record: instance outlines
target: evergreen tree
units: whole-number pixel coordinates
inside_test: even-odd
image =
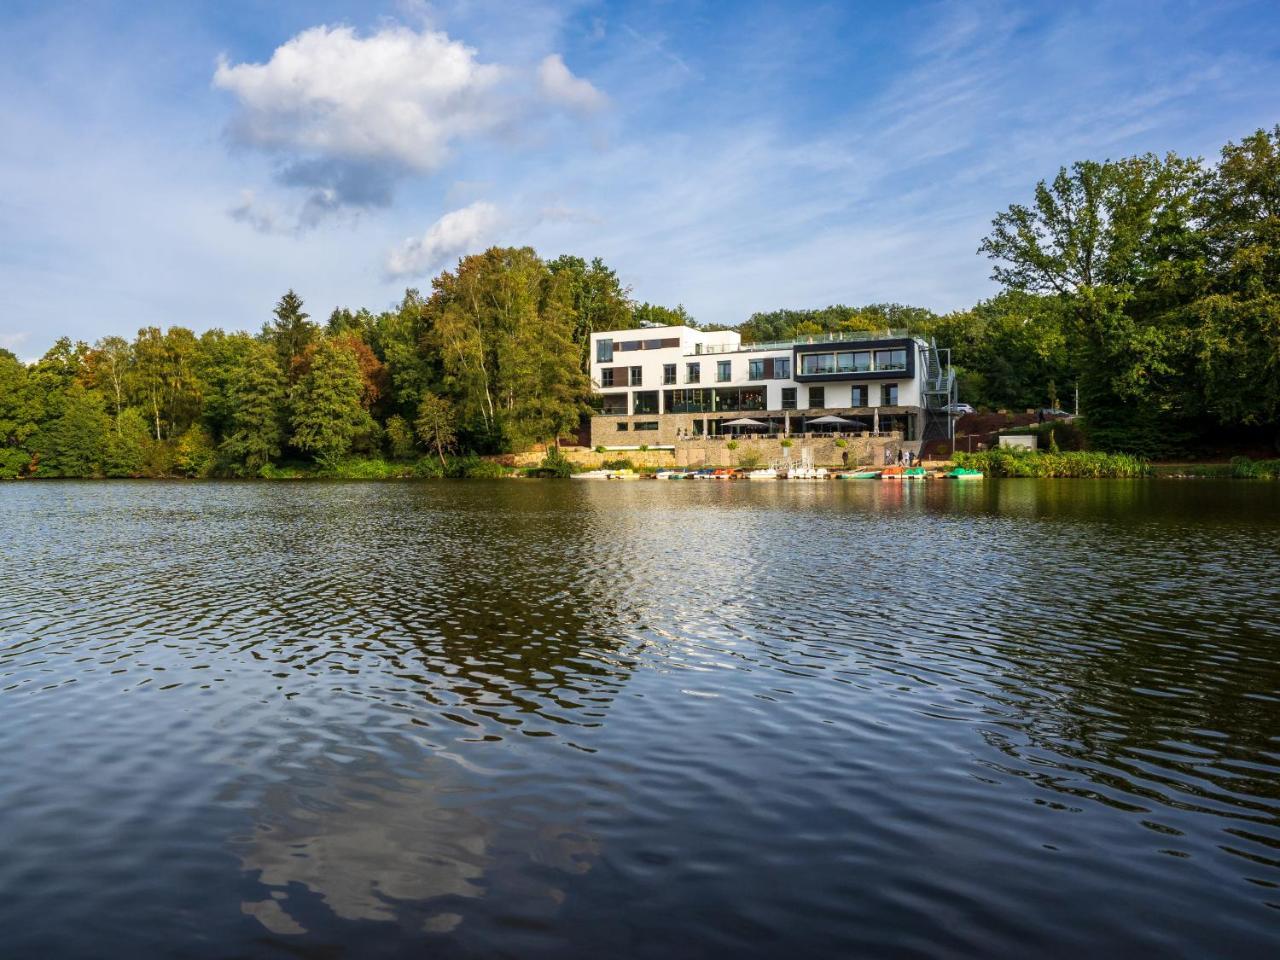
[[[291,391],[290,402],[293,445],[323,461],[343,457],[350,452],[355,438],[362,431],[368,431],[371,421],[362,404],[364,383],[355,353],[331,338],[319,342],[310,358],[309,367]]]
[[[241,475],[254,475],[279,455],[284,437],[282,422],[285,391],[284,379],[275,351],[270,345],[254,341],[237,363],[230,379],[230,414],[227,434],[220,445],[220,452],[232,471]]]
[[[273,309],[274,319],[263,326],[262,337],[274,346],[280,367],[291,380],[296,379],[292,372],[293,361],[317,338],[317,329],[309,320],[309,315],[304,310],[303,300],[290,288]]]

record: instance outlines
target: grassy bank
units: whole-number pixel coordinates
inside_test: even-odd
[[[1020,451],[998,448],[976,453],[957,453],[953,459],[958,466],[981,470],[989,476],[1003,477],[1058,478],[1126,478],[1152,476],[1152,468],[1146,460],[1128,455],[1081,451],[1051,452]]]
[[[1156,475],[1166,477],[1206,479],[1245,479],[1280,480],[1280,459],[1254,460],[1247,457],[1235,457],[1227,464],[1164,464],[1156,467]]]

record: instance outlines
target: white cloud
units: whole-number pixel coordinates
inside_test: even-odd
[[[539,65],[537,72],[539,87],[544,96],[549,100],[582,112],[593,112],[604,106],[607,101],[605,96],[587,80],[576,76],[570,71],[559,54],[553,54],[544,58]]]
[[[240,142],[267,150],[381,164],[389,162],[406,170],[424,172],[439,168],[454,140],[488,132],[500,122],[503,111],[494,91],[503,74],[503,68],[478,62],[475,50],[439,32],[390,27],[362,39],[349,27],[320,26],[304,31],[275,50],[267,64],[232,64],[220,59],[213,84],[236,95],[242,109],[231,125],[232,136]]]
[[[531,59],[514,66],[480,62],[476,50],[438,30],[391,25],[363,37],[348,26],[321,26],[303,31],[276,49],[266,63],[232,63],[220,57],[212,84],[236,97],[237,109],[227,128],[231,141],[277,158],[276,180],[282,185],[307,191],[296,215],[298,228],[311,227],[338,209],[389,207],[401,179],[433,175],[468,143],[488,139],[506,147],[544,142],[535,128],[550,121],[551,108],[564,107],[583,115],[602,108],[607,98],[588,81],[572,74],[558,54],[544,58],[534,70]],[[263,230],[277,230],[276,222],[264,223],[253,204],[234,207],[232,216]]]
[[[409,238],[400,246],[389,253],[386,264],[386,272],[389,278],[401,278],[425,275],[452,259],[477,250],[486,245],[503,223],[501,212],[491,203],[480,201],[445,214],[432,224],[422,237]]]

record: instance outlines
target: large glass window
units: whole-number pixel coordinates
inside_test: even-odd
[[[724,388],[716,390],[716,411],[749,411],[766,409],[765,387],[747,387],[745,388]]]
[[[854,372],[867,372],[871,370],[872,366],[872,356],[870,351],[858,351],[853,354],[853,368]]]
[[[628,414],[628,394],[624,393],[616,393],[603,395],[602,413],[605,415],[620,415],[624,416]]]
[[[611,387],[615,386],[615,368],[602,368],[600,381],[601,387]]]
[[[851,352],[841,352],[836,355],[836,364],[837,372],[842,373],[854,372],[854,354]]]
[[[676,383],[676,364],[663,364],[663,385],[671,385]]]
[[[890,406],[898,406],[898,384],[881,384],[881,405]]]
[[[642,385],[642,367],[638,366],[632,366],[630,369],[629,385],[634,387]]]
[[[825,405],[825,388],[821,387],[808,387],[808,408],[823,408]]]
[[[865,385],[856,385],[851,388],[851,407],[864,407],[868,406],[868,387]]]
[[[709,389],[690,389],[688,390],[672,390],[666,391],[665,404],[665,412],[670,413],[694,413],[711,412],[713,408],[713,391]]]
[[[764,379],[764,373],[765,361],[762,359],[750,359],[749,363],[748,380],[759,380]]]
[[[657,431],[659,427],[658,421],[638,421],[633,424],[633,430],[638,432],[641,431]]]
[[[801,372],[805,375],[812,375],[831,374],[835,372],[835,355],[831,353],[806,353],[801,356]]]
[[[700,362],[690,362],[686,364],[686,383],[700,383],[700,370],[701,366]]]
[[[638,391],[633,394],[633,414],[657,414],[659,410],[658,391]]]
[[[613,343],[612,339],[602,339],[597,341],[596,350],[596,358],[597,362],[611,362],[613,358]]]
[[[616,430],[620,432],[625,432],[629,430],[629,424],[625,421],[620,421],[616,423]]]
[[[797,409],[797,388],[793,387],[785,387],[781,389],[781,408],[785,410],[792,410]]]
[[[789,379],[791,375],[791,357],[774,358],[773,375],[774,379]]]
[[[906,370],[906,349],[892,349],[875,351],[875,368],[880,371],[887,370]]]
[[[727,382],[731,380],[731,361],[726,360],[717,362],[717,382]]]

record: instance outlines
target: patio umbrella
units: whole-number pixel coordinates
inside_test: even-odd
[[[818,424],[834,426],[841,425],[848,425],[857,422],[849,419],[834,415],[824,415],[808,421],[809,425]]]
[[[721,427],[729,427],[747,429],[768,429],[768,424],[758,420],[744,417],[722,423]]]

